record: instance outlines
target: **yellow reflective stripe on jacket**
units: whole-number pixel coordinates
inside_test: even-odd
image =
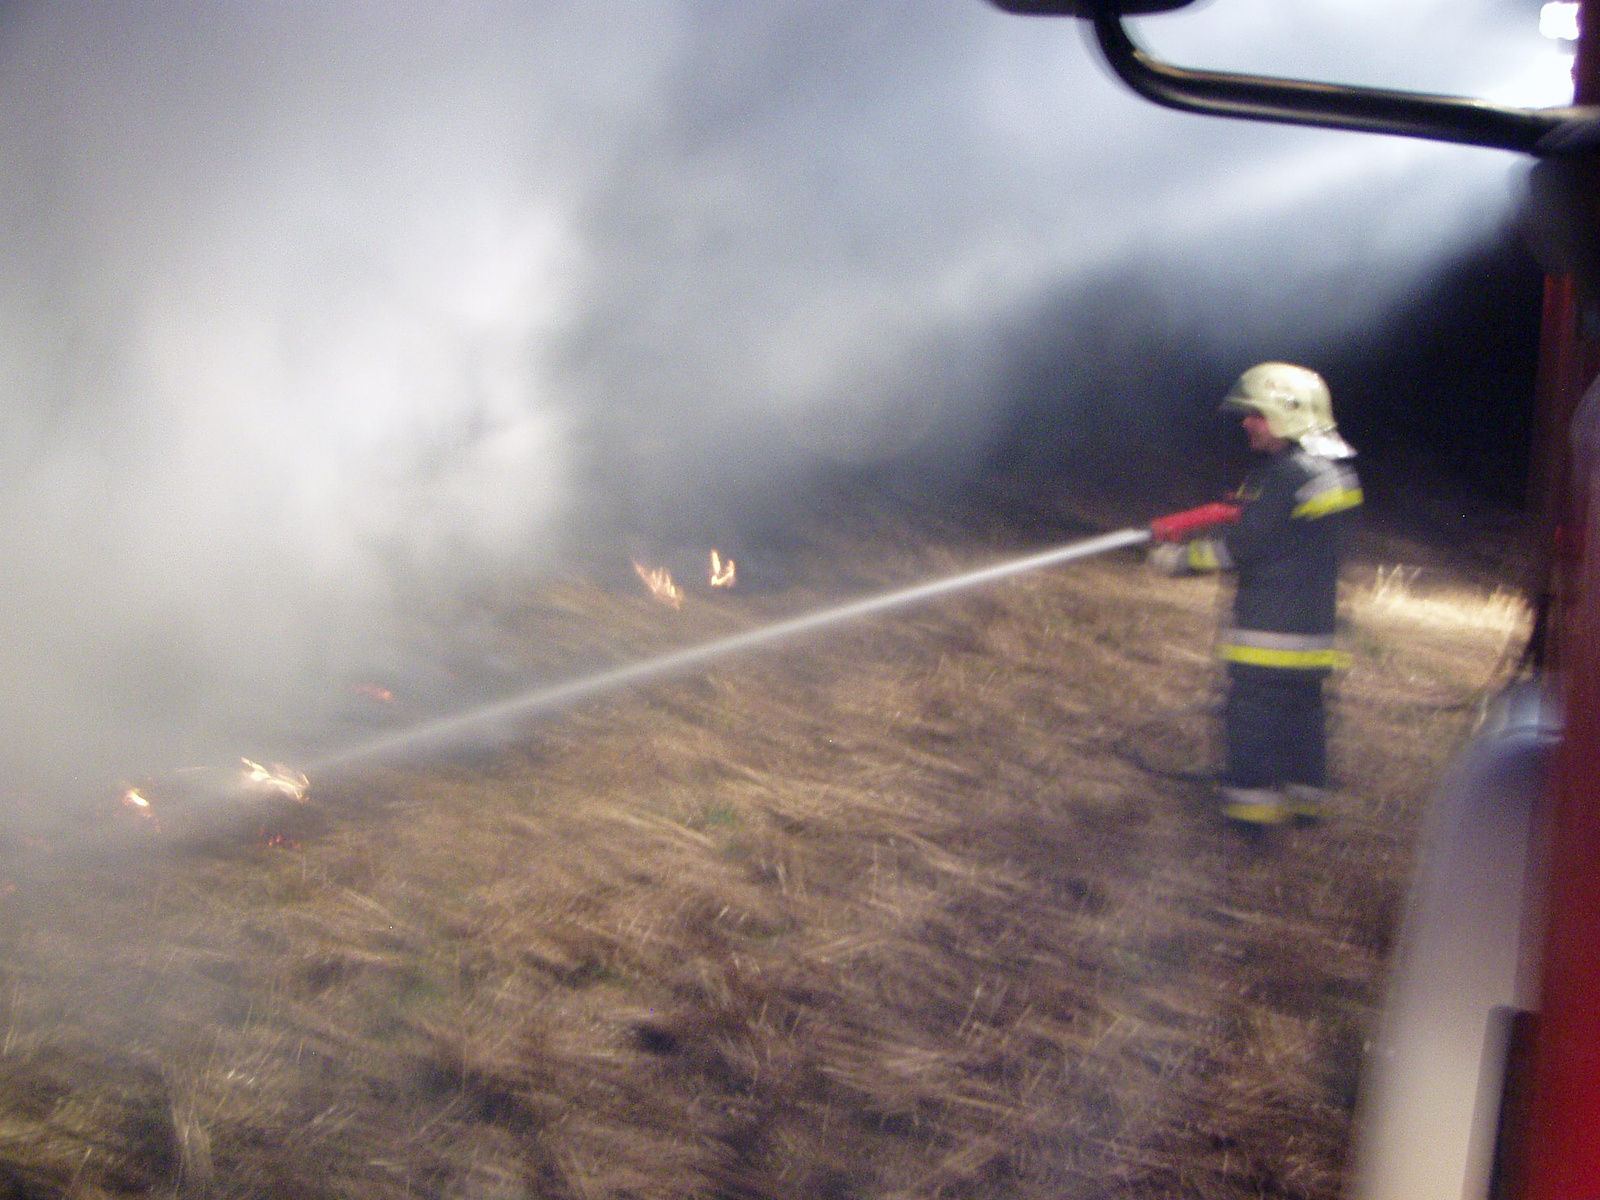
[[[1199,572],[1223,570],[1232,565],[1219,543],[1208,539],[1198,539],[1188,543],[1186,562],[1188,569]]]
[[[1297,518],[1316,519],[1359,506],[1363,503],[1363,494],[1359,488],[1333,488],[1319,493],[1295,507],[1290,516]]]

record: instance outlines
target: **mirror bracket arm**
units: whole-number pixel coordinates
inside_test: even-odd
[[[1513,151],[1543,157],[1580,153],[1600,147],[1600,108],[1527,109],[1495,105],[1465,98],[1181,68],[1160,62],[1138,47],[1123,25],[1114,2],[1096,4],[1093,21],[1097,41],[1114,72],[1132,90],[1158,104],[1183,111],[1236,118],[1411,137]]]

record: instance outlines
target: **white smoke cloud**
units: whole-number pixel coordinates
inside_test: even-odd
[[[1515,163],[1491,152],[1217,122],[1151,109],[1109,81],[1072,22],[1023,21],[971,0],[626,0],[617,4],[318,0],[295,4],[21,2],[0,30],[0,387],[0,556],[1,768],[22,779],[161,765],[272,721],[391,646],[407,606],[502,572],[550,565],[580,526],[770,502],[824,456],[852,461],[981,446],[1005,398],[1007,331],[1042,302],[1131,259],[1170,262],[1169,303],[1227,317],[1198,324],[1223,344],[1245,346],[1293,323],[1356,328],[1444,255],[1502,219]],[[1179,61],[1484,94],[1527,72],[1545,44],[1511,31],[1526,5],[1219,0],[1191,14],[1143,21],[1140,34]]]

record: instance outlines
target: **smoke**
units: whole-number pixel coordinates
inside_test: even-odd
[[[1151,379],[1122,353],[1154,322],[1224,357],[1257,358],[1289,333],[1343,337],[1375,320],[1440,259],[1497,227],[1509,206],[1515,162],[1491,152],[1207,121],[1148,108],[1107,79],[1074,23],[1013,19],[975,0],[635,0],[603,6],[521,0],[261,5],[216,0],[23,2],[0,10],[0,469],[1,767],[20,787],[172,765],[244,738],[290,737],[358,672],[404,655],[410,619],[505,573],[546,570],[597,537],[732,530],[773,510],[822,463],[897,460],[951,473],[985,457],[1017,405],[1088,406],[1072,389],[1021,395],[1016,353],[1059,339],[1088,361],[1081,379]],[[1328,1],[1221,0],[1197,13],[1149,20],[1140,29],[1177,60],[1487,95],[1545,55],[1526,5]],[[1148,307],[1109,314],[1093,302],[1133,276]],[[1059,325],[1066,316],[1126,335],[1094,340]],[[1118,418],[1105,406],[1079,436]]]

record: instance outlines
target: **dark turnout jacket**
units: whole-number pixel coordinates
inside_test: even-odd
[[[1230,663],[1256,667],[1324,671],[1343,663],[1334,645],[1340,533],[1349,513],[1362,502],[1360,484],[1348,461],[1318,457],[1292,444],[1251,472],[1240,492],[1242,511],[1238,522],[1189,545],[1188,564],[1194,570],[1233,570],[1238,574],[1232,626],[1223,635],[1219,653]]]

